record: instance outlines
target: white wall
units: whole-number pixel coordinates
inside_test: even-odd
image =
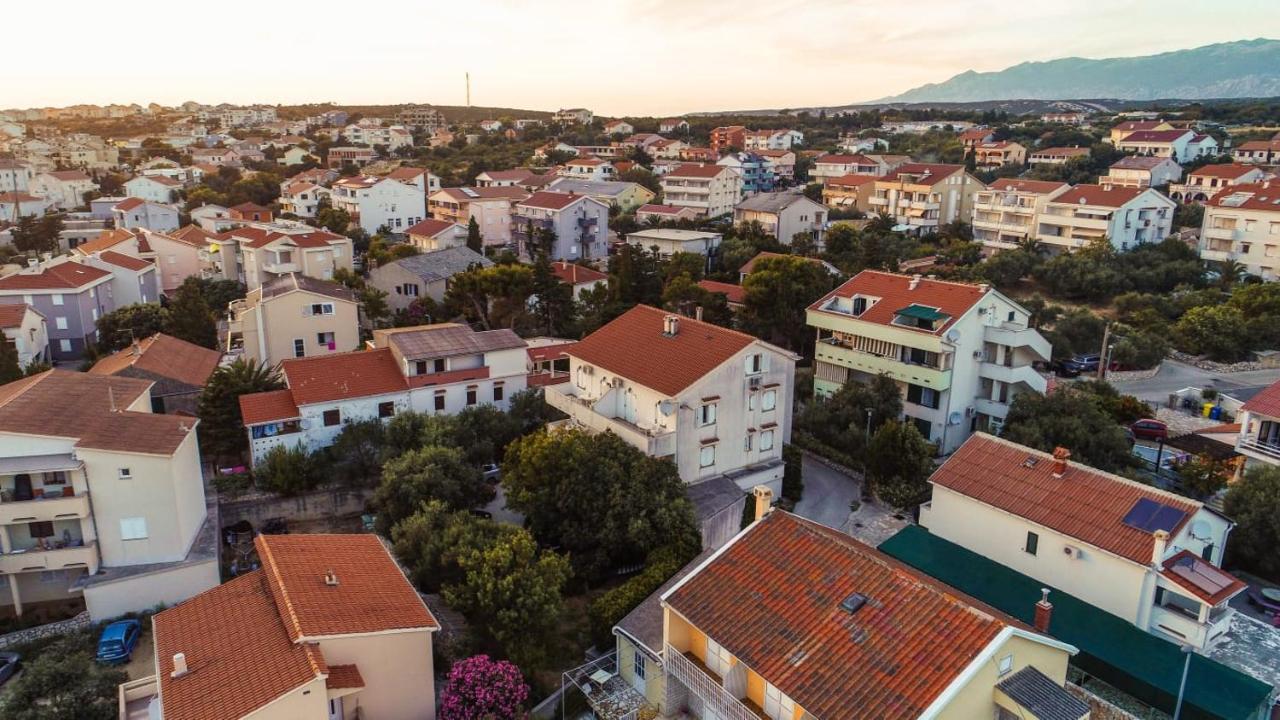
[[[203,562],[163,569],[155,572],[134,576],[114,582],[97,584],[86,588],[83,594],[87,609],[95,622],[111,619],[128,613],[149,610],[159,605],[172,606],[219,585],[220,578],[218,561],[214,558]]]

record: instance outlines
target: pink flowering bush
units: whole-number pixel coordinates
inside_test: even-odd
[[[524,716],[523,705],[529,694],[529,689],[517,667],[510,662],[493,660],[486,655],[477,655],[458,662],[453,665],[440,696],[439,720],[505,720]]]

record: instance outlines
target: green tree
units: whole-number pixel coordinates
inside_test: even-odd
[[[833,288],[834,279],[820,263],[794,256],[760,258],[742,284],[745,296],[741,319],[744,327],[754,335],[797,352],[803,351],[813,340],[813,332],[805,323],[807,307]]]
[[[9,683],[7,696],[0,700],[0,716],[14,720],[112,720],[118,716],[117,697],[118,685],[128,679],[123,669],[97,663],[84,648],[85,639],[78,635],[55,640],[31,660],[24,660],[24,670]]]
[[[373,503],[378,509],[379,530],[385,534],[400,521],[410,516],[427,500],[440,500],[452,509],[464,510],[481,507],[494,498],[494,490],[484,480],[479,470],[465,463],[461,450],[453,447],[427,446],[406,453],[386,462],[382,469],[382,480],[374,494]]]
[[[12,242],[15,248],[23,252],[56,252],[59,248],[59,236],[64,226],[63,215],[59,213],[49,213],[42,216],[29,215],[20,217],[17,224],[11,229]]]
[[[245,285],[234,280],[197,278],[187,278],[200,286],[201,293],[211,311],[218,315],[226,312],[231,301],[246,297],[246,289]]]
[[[255,464],[254,471],[255,484],[260,489],[288,496],[293,496],[313,489],[319,485],[322,479],[322,473],[315,458],[299,445],[278,445],[267,452],[265,456]]]
[[[1075,460],[1108,472],[1115,472],[1132,465],[1133,460],[1123,428],[1101,407],[1094,394],[1068,388],[1060,388],[1049,394],[1020,393],[1011,404],[1002,434],[1005,439],[1049,453],[1057,447],[1068,448]]]
[[[1229,479],[1229,471],[1226,465],[1206,456],[1197,455],[1180,464],[1177,468],[1180,489],[1186,494],[1198,499],[1206,499],[1226,487]]]
[[[537,333],[557,337],[561,337],[567,334],[567,329],[574,319],[574,309],[573,286],[563,282],[555,275],[545,245],[541,244],[534,258],[532,278],[532,291],[535,298],[533,313],[536,319]],[[554,232],[546,241],[554,243]]]
[[[346,422],[331,445],[323,451],[330,478],[341,484],[357,487],[375,487],[380,478],[386,427],[381,419],[371,418]]]
[[[902,412],[901,394],[895,381],[886,375],[879,375],[866,382],[848,382],[827,399],[814,399],[796,419],[796,429],[799,434],[812,438],[823,446],[825,454],[835,453],[835,460],[854,465],[862,465],[861,459],[872,434],[887,421],[899,417]]]
[[[441,588],[458,583],[464,577],[458,559],[472,550],[485,548],[510,527],[483,520],[467,510],[452,510],[441,500],[429,500],[421,504],[415,513],[395,524],[391,531],[394,551],[399,559],[410,570],[410,576],[416,587],[426,592],[438,592]]]
[[[469,322],[479,324],[482,329],[513,328],[529,326],[528,300],[533,293],[533,268],[523,265],[502,264],[485,268],[475,267],[452,277],[444,297],[447,314],[454,316],[461,316]]]
[[[207,381],[198,399],[197,412],[200,422],[197,427],[201,448],[207,456],[215,458],[242,457],[249,446],[242,419],[239,400],[242,395],[281,389],[284,385],[277,368],[264,366],[255,361],[239,358],[229,365],[217,367]]]
[[[1224,499],[1225,513],[1236,522],[1229,546],[1231,557],[1236,562],[1274,580],[1280,578],[1280,554],[1276,550],[1280,545],[1280,468],[1269,465],[1260,465],[1248,470],[1241,479],[1231,485]]]
[[[170,311],[155,303],[140,303],[121,307],[100,317],[97,324],[98,336],[98,350],[103,353],[112,353],[128,346],[135,341],[140,341],[165,330],[169,322]]]
[[[980,267],[980,271],[985,279],[995,287],[1001,289],[1007,289],[1029,275],[1033,273],[1040,260],[1039,255],[1020,249],[1002,251],[987,259]]]
[[[1116,325],[1113,330],[1118,338],[1111,353],[1111,359],[1127,367],[1142,369],[1155,367],[1162,362],[1168,350],[1168,343],[1162,333],[1144,331],[1137,328],[1121,325]]]
[[[906,508],[922,502],[928,495],[927,479],[933,469],[934,449],[912,423],[889,420],[876,431],[867,449],[866,458],[866,477],[875,495],[895,508]]]
[[[1244,359],[1252,348],[1252,340],[1249,334],[1249,325],[1239,308],[1229,305],[1195,307],[1187,311],[1173,327],[1173,341],[1178,348],[1191,354],[1206,355],[1213,360],[1231,362]]]
[[[19,357],[14,343],[5,338],[0,338],[0,385],[9,383],[25,376],[19,362]]]
[[[484,250],[483,244],[483,240],[478,222],[474,216],[468,219],[466,246],[477,253],[483,254]]]
[[[351,224],[351,217],[347,210],[330,207],[320,207],[316,216],[316,223],[320,227],[339,234],[346,234]]]
[[[216,321],[204,296],[200,282],[195,278],[189,278],[180,285],[168,310],[168,318],[165,329],[166,333],[180,339],[208,348],[218,348],[218,342]]]

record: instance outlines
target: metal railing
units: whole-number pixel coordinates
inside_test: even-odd
[[[722,720],[761,720],[758,715],[721,685],[719,681],[701,669],[677,650],[668,644],[665,648],[663,658],[664,667],[669,677],[677,680],[692,693],[700,698],[715,715]]]
[[[1247,436],[1240,439],[1238,444],[1240,448],[1247,449],[1276,458],[1280,458],[1280,445],[1261,441],[1255,436]]]

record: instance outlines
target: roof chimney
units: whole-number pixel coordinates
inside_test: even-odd
[[[756,521],[760,520],[772,510],[773,493],[771,489],[763,485],[757,485],[753,488],[752,493],[755,499],[755,510],[754,515]]]
[[[678,334],[679,326],[679,318],[675,315],[667,315],[664,317],[663,334],[670,337],[674,337]]]
[[[920,282],[922,275],[917,273],[912,275],[908,287],[909,290],[913,290],[916,289]]]
[[[328,586],[334,587],[339,585],[339,581],[335,572],[331,569],[326,572],[324,576],[324,583]]]
[[[1153,535],[1152,564],[1158,566],[1162,564],[1169,540],[1169,533],[1164,530],[1156,530]]]
[[[703,307],[699,305],[695,307],[695,319],[700,322],[703,320]]]
[[[1052,615],[1053,605],[1048,599],[1050,591],[1048,588],[1041,588],[1042,598],[1035,604],[1034,615],[1034,626],[1036,630],[1042,633],[1048,633]]]
[[[1063,447],[1059,446],[1054,448],[1053,455],[1054,462],[1053,469],[1053,476],[1060,479],[1066,472],[1071,454],[1069,450]]]
[[[978,286],[980,292],[984,294],[988,292],[990,288],[990,285],[986,283],[980,283]]]
[[[189,671],[184,653],[180,652],[173,655],[173,669],[171,672],[171,678],[178,678],[186,675]]]

